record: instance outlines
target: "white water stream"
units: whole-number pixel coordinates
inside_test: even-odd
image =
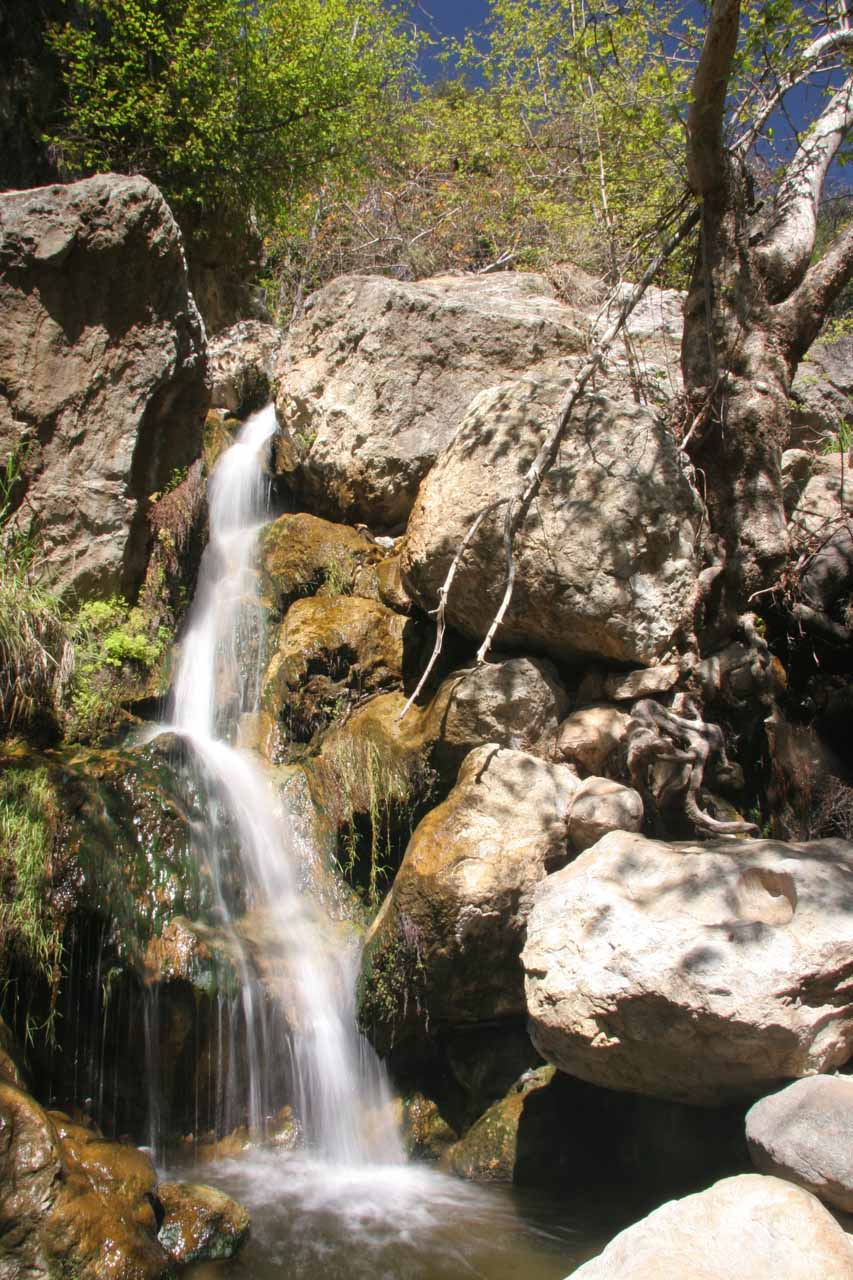
[[[379,1060],[355,1027],[353,990],[355,955],[353,946],[331,947],[318,904],[300,888],[301,847],[285,804],[254,757],[232,745],[241,714],[257,711],[261,674],[263,622],[255,569],[258,536],[267,517],[267,486],[263,456],[277,425],[271,405],[250,418],[215,468],[209,487],[210,538],[201,563],[198,586],[183,643],[167,728],[189,744],[205,798],[206,820],[198,842],[211,879],[218,910],[231,937],[241,986],[242,1026],[234,1029],[221,1067],[228,1119],[244,1114],[251,1128],[262,1134],[283,1074],[292,1074],[290,1091],[307,1146],[323,1159],[348,1167],[402,1159],[393,1125],[376,1120],[390,1115],[388,1089]],[[237,909],[229,897],[236,870],[245,906],[262,915],[271,951],[280,961],[271,996],[290,1029],[286,1038],[271,1033],[277,1019],[269,1017],[270,979],[260,985],[235,928]],[[245,1053],[246,1071],[239,1075],[233,1063],[237,1052]],[[234,842],[239,850],[239,868],[232,864]],[[242,1099],[232,1096],[241,1086],[247,1095]]]

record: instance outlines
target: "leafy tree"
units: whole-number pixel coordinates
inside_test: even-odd
[[[72,0],[68,21],[53,27],[49,40],[64,68],[67,96],[65,122],[57,134],[67,170],[78,174],[108,169],[145,174],[158,183],[180,216],[192,220],[200,210],[254,210],[263,220],[275,219],[283,201],[294,197],[326,167],[353,173],[363,162],[382,120],[382,112],[411,59],[413,39],[394,8],[376,0]]]

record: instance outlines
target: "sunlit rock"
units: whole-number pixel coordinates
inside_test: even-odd
[[[668,844],[619,831],[609,834],[541,886],[529,918],[523,958],[531,1036],[540,1053],[560,1069],[607,1087],[708,1105],[764,1092],[779,1080],[833,1070],[848,1061],[853,1050],[853,846],[838,839],[795,844],[764,840]]]
[[[808,1280],[849,1280],[853,1272],[853,1248],[847,1235],[815,1197],[776,1178],[747,1174],[722,1180],[704,1191],[667,1203],[616,1236],[601,1255],[572,1272],[572,1280],[695,1280]]]
[[[144,178],[101,174],[78,183],[0,194],[0,311],[0,461],[22,447],[26,521],[38,517],[45,570],[60,588],[87,596],[133,591],[140,582],[146,561],[148,533],[144,518],[148,495],[165,487],[176,471],[191,464],[200,453],[202,424],[208,401],[204,330],[189,290],[182,242],[176,222],[158,190]]]

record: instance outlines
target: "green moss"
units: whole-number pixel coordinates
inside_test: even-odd
[[[63,920],[53,901],[54,852],[59,818],[59,805],[56,787],[45,767],[33,768],[9,768],[0,773],[0,877],[4,886],[0,908],[0,981],[9,982],[10,962],[16,957],[42,977],[52,992],[48,1019],[50,1031],[61,974]],[[28,1033],[33,1030],[27,1017],[26,1022]]]
[[[67,735],[72,741],[95,742],[102,740],[122,719],[124,702],[138,696],[150,675],[167,654],[172,637],[171,630],[139,607],[132,608],[122,597],[114,596],[108,599],[88,601],[80,607],[71,630],[75,651],[75,665],[68,698]]]
[[[357,986],[357,1013],[359,1025],[381,1052],[393,1046],[410,1018],[421,1020],[423,1016],[421,997],[425,973],[417,928],[412,920],[403,913],[395,913],[390,920],[386,918],[375,937],[366,944]]]

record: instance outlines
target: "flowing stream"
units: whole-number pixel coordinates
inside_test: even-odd
[[[286,1080],[304,1141],[301,1151],[257,1150],[238,1159],[205,1164],[191,1176],[220,1186],[243,1201],[253,1215],[252,1237],[242,1256],[228,1264],[198,1264],[187,1277],[233,1276],[256,1280],[444,1279],[462,1275],[502,1280],[522,1274],[529,1280],[558,1280],[603,1243],[611,1230],[593,1227],[588,1208],[574,1214],[566,1203],[518,1196],[508,1188],[484,1189],[403,1160],[384,1072],[375,1054],[357,1030],[354,1009],[354,945],[329,942],[328,921],[306,885],[305,864],[312,855],[301,843],[283,798],[251,754],[236,747],[241,717],[258,710],[263,624],[255,567],[258,537],[268,513],[264,457],[276,424],[271,406],[250,418],[217,466],[209,484],[210,535],[182,648],[168,724],[159,727],[183,740],[201,796],[204,819],[196,838],[239,980],[240,997],[228,1005],[216,1066],[219,1134],[242,1122],[262,1136]],[[275,959],[261,982],[243,932],[246,912],[262,916],[264,947]],[[166,1047],[157,1043],[156,1018],[149,1016],[149,1075],[155,1078]],[[151,1145],[159,1148],[157,1097],[151,1104]]]

